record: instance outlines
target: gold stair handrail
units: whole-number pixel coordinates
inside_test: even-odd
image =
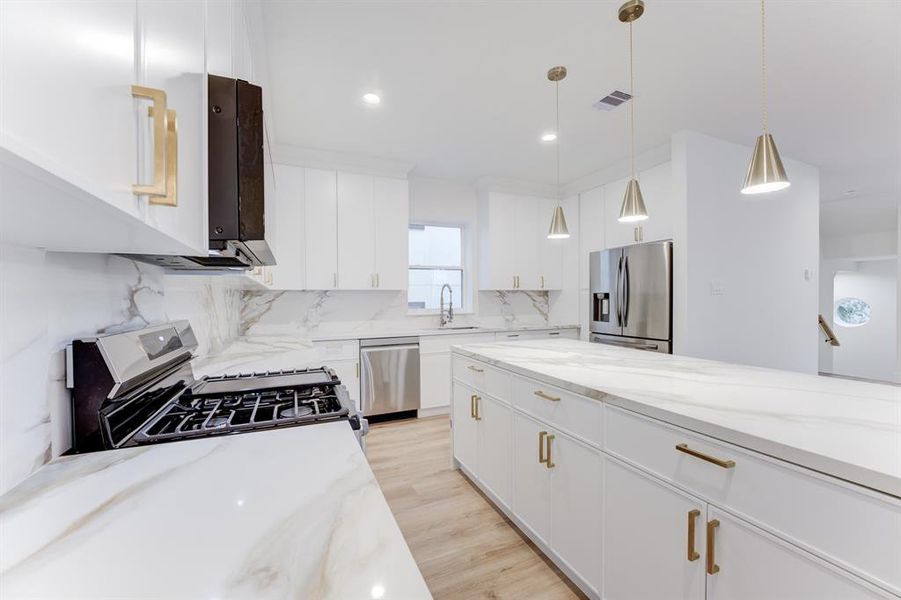
[[[825,319],[821,313],[818,317],[818,322],[821,329],[825,335],[827,339],[824,341],[834,347],[840,346],[840,343],[838,339],[835,335],[832,329],[828,323]]]

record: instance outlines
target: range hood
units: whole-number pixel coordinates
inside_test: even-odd
[[[255,267],[275,264],[275,259],[265,239],[264,202],[264,170],[262,88],[242,80],[210,75],[208,82],[208,135],[209,256],[130,255],[131,258],[176,270],[221,269],[250,269]]]

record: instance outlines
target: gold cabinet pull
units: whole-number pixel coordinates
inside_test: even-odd
[[[471,399],[470,414],[471,418],[475,419],[475,400],[476,396],[475,395],[471,395]]]
[[[545,279],[544,275],[541,275],[540,278],[540,287],[543,289],[545,286]]]
[[[716,518],[707,523],[706,534],[707,553],[706,556],[706,570],[709,575],[717,574],[720,570],[720,567],[716,564],[715,557],[715,552],[716,530],[719,527],[720,523]]]
[[[695,548],[696,524],[697,519],[700,515],[700,510],[695,509],[688,512],[687,545],[687,560],[690,562],[697,560],[700,556]]]
[[[562,399],[559,397],[552,396],[540,390],[533,392],[535,396],[548,400],[555,402],[558,402]]]
[[[555,439],[555,435],[551,434],[546,436],[545,440],[546,442],[546,459],[545,464],[548,469],[555,467],[555,464],[552,459],[552,446],[551,442]]]
[[[480,413],[480,403],[481,397],[476,395],[474,398],[474,416],[475,420],[482,420]]]
[[[167,197],[167,138],[169,130],[168,123],[167,97],[165,91],[148,87],[133,85],[131,88],[132,96],[136,98],[145,98],[151,100],[150,114],[153,120],[153,183],[149,185],[133,184],[133,193],[137,195],[147,195],[153,197]]]
[[[723,468],[728,469],[734,468],[736,463],[732,460],[728,460],[720,459],[693,449],[683,442],[674,447],[678,451],[711,463]]]
[[[484,369],[479,368],[472,365],[469,365],[467,368],[475,372],[480,373],[484,372]]]
[[[538,439],[539,463],[543,464],[547,462],[545,455],[545,438],[548,432],[546,431],[540,431]]]

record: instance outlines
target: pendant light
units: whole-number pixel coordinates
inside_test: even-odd
[[[779,154],[772,136],[768,131],[767,65],[766,58],[766,23],[765,0],[761,0],[761,35],[762,117],[763,133],[757,138],[742,190],[742,194],[762,194],[784,189],[790,186],[790,182],[786,174]]]
[[[555,144],[556,148],[556,174],[557,204],[554,210],[551,223],[547,237],[549,239],[566,239],[570,237],[563,209],[559,200],[560,170],[560,154],[559,147],[560,143],[559,130],[559,82],[565,78],[567,74],[567,70],[565,66],[554,66],[547,73],[548,80],[555,83],[555,107],[556,121],[555,128],[556,140]]]
[[[627,185],[618,221],[624,223],[642,221],[648,219],[647,211],[635,172],[634,109],[635,98],[634,89],[633,58],[633,22],[644,14],[644,0],[630,0],[620,7],[618,15],[620,21],[629,24],[629,68],[630,86],[629,93],[631,97],[629,104],[630,152],[630,179]]]

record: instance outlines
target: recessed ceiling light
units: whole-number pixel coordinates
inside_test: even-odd
[[[541,137],[541,141],[545,142],[549,142],[554,141],[557,139],[557,134],[553,132],[546,132],[548,133],[544,133]]]
[[[366,103],[371,105],[375,105],[380,104],[381,100],[380,96],[374,93],[370,92],[363,95],[362,99]]]

